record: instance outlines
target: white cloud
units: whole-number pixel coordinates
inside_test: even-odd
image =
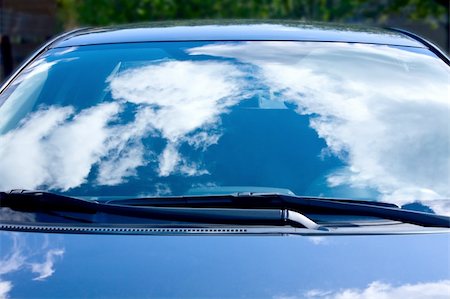
[[[11,290],[13,285],[12,284],[10,281],[6,281],[0,280],[0,299],[4,299],[9,298],[8,294]]]
[[[180,160],[180,156],[174,144],[169,144],[163,151],[161,155],[159,157],[159,175],[164,177],[170,175],[178,164]]]
[[[0,242],[5,242],[5,237],[9,237],[11,240],[11,246],[5,246],[5,244],[0,252],[0,299],[5,298],[9,298],[8,294],[12,290],[13,286],[12,282],[4,279],[4,276],[25,269],[31,269],[32,273],[36,273],[39,275],[33,280],[43,280],[51,276],[54,272],[54,263],[57,256],[62,257],[65,249],[49,248],[47,247],[51,244],[48,239],[48,236],[44,236],[42,242],[35,243],[37,244],[42,243],[43,246],[35,248],[26,243],[26,239],[19,233],[4,232],[0,234]],[[31,259],[41,255],[45,256],[44,262],[40,263],[30,262]],[[5,248],[9,248],[9,250],[5,250]]]
[[[157,63],[128,70],[109,79],[113,97],[117,100],[142,105],[147,109],[145,120],[167,141],[167,145],[158,158],[159,167],[158,172],[160,176],[168,176],[175,172],[191,176],[205,174],[205,170],[198,169],[193,162],[181,157],[178,149],[179,143],[186,142],[195,148],[205,148],[218,142],[219,136],[216,132],[212,135],[208,132],[220,122],[219,115],[227,112],[229,108],[244,98],[242,80],[243,73],[234,66],[225,62],[203,61],[162,61]]]
[[[137,145],[132,145],[118,152],[113,157],[113,154],[109,155],[105,161],[101,161],[99,167],[97,182],[101,185],[117,185],[124,182],[125,178],[135,176],[137,167],[144,165],[144,146],[140,143],[135,144]]]
[[[193,162],[189,162],[186,158],[180,156],[179,152],[175,144],[169,143],[165,148],[162,153],[159,157],[159,176],[164,177],[177,172],[188,176],[196,176],[205,174],[209,174],[207,170],[199,168],[197,164]]]
[[[430,205],[437,209],[441,209],[441,213],[450,213],[450,201],[445,201],[437,200],[441,198],[441,196],[433,190],[410,187],[408,188],[404,188],[398,189],[391,193],[384,196],[383,200],[391,202],[396,204],[400,206],[409,203],[417,199]],[[438,212],[437,210],[434,212]]]
[[[187,134],[208,124],[214,124],[218,121],[217,117],[229,107],[237,103],[241,99],[234,97],[242,92],[241,84],[237,80],[244,75],[235,66],[222,62],[179,61],[168,61],[129,70],[111,80],[111,90],[114,98],[137,104],[143,104],[153,106],[153,115],[149,116],[148,120],[156,129],[160,131],[162,136],[171,142],[176,142]]]
[[[2,250],[2,255],[0,261],[0,276],[3,275],[20,270],[24,266],[26,259],[23,252],[24,243],[23,245],[23,239],[19,237],[19,234],[15,233],[10,233],[12,243],[11,248],[8,253]]]
[[[347,169],[327,178],[330,185],[347,185],[373,188],[380,191],[382,199],[398,203],[400,194],[409,197],[401,199],[403,203],[421,200],[429,203],[433,209],[450,214],[443,205],[436,205],[434,199],[450,197],[448,186],[450,179],[450,105],[448,98],[450,89],[448,68],[429,56],[384,46],[375,46],[360,44],[330,44],[328,48],[312,43],[289,43],[270,42],[266,43],[218,44],[191,49],[191,54],[201,54],[231,57],[259,66],[259,76],[271,89],[273,100],[285,101],[297,104],[298,113],[311,116],[310,125],[326,141],[329,152],[339,157],[348,164]]]
[[[181,164],[179,168],[181,173],[187,176],[196,176],[205,175],[209,174],[209,171],[206,169],[201,168],[197,163],[188,161],[186,158],[184,159],[183,159]]]
[[[317,245],[324,245],[328,244],[329,240],[329,239],[325,237],[315,236],[313,237],[308,237],[306,238],[314,244]]]
[[[172,194],[172,190],[171,190],[169,185],[164,183],[157,183],[153,185],[154,189],[153,192],[149,192],[141,193],[137,195],[138,198],[151,197],[169,196]]]
[[[6,169],[10,171],[0,173],[0,189],[21,188],[25,189],[48,188],[66,190],[83,185],[92,171],[94,165],[98,165],[95,182],[100,185],[117,185],[136,175],[137,168],[152,162],[158,163],[156,172],[161,176],[167,176],[174,173],[190,176],[208,174],[207,170],[201,168],[200,164],[179,155],[179,146],[184,143],[195,149],[205,149],[209,146],[218,142],[220,134],[214,129],[212,134],[207,133],[210,129],[218,126],[220,122],[220,114],[226,113],[227,109],[241,100],[242,83],[239,79],[244,74],[233,66],[223,62],[161,61],[150,66],[136,67],[121,73],[117,71],[107,79],[113,96],[117,101],[103,103],[78,111],[71,107],[45,107],[28,115],[22,122],[20,126],[0,136],[0,169]],[[134,113],[134,119],[127,123],[114,122],[126,105],[130,103],[139,107]],[[149,136],[163,138],[168,144],[160,153],[155,153],[150,142],[143,143],[143,139]],[[46,75],[46,70],[52,65],[45,65],[45,69],[41,71],[36,67],[35,72]]]
[[[440,281],[411,284],[407,284],[396,286],[386,283],[376,281],[369,284],[366,288],[362,289],[355,288],[349,289],[342,289],[337,291],[321,290],[316,289],[308,291],[301,295],[285,296],[286,295],[275,296],[276,299],[336,299],[396,299],[400,298],[417,299],[446,299],[450,297],[450,280],[444,280]]]
[[[5,222],[11,221],[16,222],[24,222],[22,221],[29,222],[34,222],[35,220],[35,214],[31,213],[21,212],[15,211],[10,208],[4,207],[0,207],[0,219]]]
[[[46,153],[52,153],[53,158],[56,163],[49,163],[50,172],[55,172],[52,178],[53,184],[47,183],[52,188],[59,188],[65,190],[81,185],[88,176],[93,165],[107,152],[106,141],[110,136],[108,124],[119,111],[119,105],[115,103],[104,103],[82,111],[71,120],[56,128],[49,137],[45,145]]]
[[[49,277],[55,272],[54,267],[54,263],[56,259],[56,257],[62,257],[64,253],[64,250],[58,249],[52,249],[47,252],[45,258],[44,262],[40,263],[32,263],[30,264],[31,270],[34,274],[35,273],[39,275],[32,280],[43,280]]]
[[[155,184],[155,194],[152,195],[155,196],[163,196],[170,195],[172,192],[170,188],[167,184],[160,183],[156,183],[158,184]]]
[[[204,132],[204,131],[195,134],[186,138],[187,143],[192,146],[196,149],[200,149],[205,150],[210,146],[214,144],[217,144],[221,135],[212,133],[213,132]]]
[[[34,189],[42,185],[46,185],[52,188],[66,190],[80,185],[84,182],[90,171],[92,166],[107,150],[105,146],[106,140],[109,136],[107,124],[119,112],[119,105],[114,103],[98,105],[82,111],[74,116],[74,109],[70,107],[51,107],[37,111],[24,120],[21,126],[0,137],[0,169],[9,169],[0,173],[0,189],[17,188]]]
[[[123,125],[109,126],[108,128],[109,136],[106,140],[106,145],[107,150],[100,161],[97,182],[101,185],[116,185],[124,182],[127,177],[131,177],[136,175],[136,168],[145,165],[150,161],[146,160],[145,156],[151,156],[153,153],[149,147],[145,148],[141,140],[149,135],[154,134],[154,130],[148,120],[154,114],[150,108],[146,107],[138,110],[133,121]]]
[[[32,114],[25,119],[20,127],[4,135],[0,136],[0,169],[9,170],[0,172],[0,189],[5,190],[9,188],[16,188],[33,189],[37,186],[41,185],[50,180],[51,174],[47,168],[49,161],[41,142],[59,125],[72,113],[72,108],[59,108],[54,107],[44,110],[40,110]]]
[[[448,101],[449,83],[449,70],[436,64],[428,56],[384,46],[333,43],[327,48],[316,43],[260,42],[215,44],[194,48],[187,51],[192,55],[202,54],[236,58],[257,66],[250,68],[223,61],[178,61],[164,60],[123,71],[120,64],[107,80],[115,102],[104,103],[79,111],[71,107],[47,107],[28,115],[19,127],[0,136],[0,169],[9,169],[0,173],[0,189],[20,188],[33,189],[42,186],[64,190],[79,186],[85,182],[95,164],[99,167],[95,183],[102,185],[117,185],[136,175],[138,167],[155,164],[157,174],[164,176],[175,174],[194,176],[208,173],[200,161],[190,161],[180,153],[181,146],[189,146],[196,150],[205,150],[220,140],[220,116],[228,112],[231,107],[247,97],[252,83],[245,76],[251,75],[270,88],[271,100],[295,103],[298,113],[310,116],[310,124],[326,142],[328,152],[341,158],[347,165],[347,169],[330,175],[327,180],[330,186],[346,185],[375,188],[384,200],[399,203],[406,203],[421,200],[428,202],[434,210],[449,213],[448,205],[440,203],[435,199],[449,197],[450,165],[450,105]],[[133,120],[128,123],[113,123],[126,105],[136,105]],[[40,61],[29,75],[43,81],[50,66]],[[166,145],[159,153],[154,149],[151,142],[142,142],[148,136],[165,139]]]

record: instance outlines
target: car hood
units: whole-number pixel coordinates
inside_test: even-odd
[[[170,236],[54,234],[0,232],[1,251],[0,270],[0,297],[23,298],[83,298],[87,297],[112,298],[335,298],[345,295],[349,298],[359,298],[370,295],[389,298],[446,298],[450,292],[450,234],[322,237],[283,236]]]

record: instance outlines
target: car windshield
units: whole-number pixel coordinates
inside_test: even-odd
[[[450,214],[450,202],[437,199],[450,198],[450,142],[449,67],[427,49],[395,46],[347,43],[305,42],[162,42],[96,45],[50,49],[32,62],[3,92],[0,99],[0,189],[42,189],[73,196],[100,197],[137,197],[250,192],[294,193],[299,195],[381,200],[402,205],[426,205],[438,214]]]

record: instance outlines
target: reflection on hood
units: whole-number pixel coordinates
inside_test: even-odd
[[[13,283],[7,279],[10,274],[23,270],[28,270],[38,275],[33,280],[43,281],[51,276],[55,272],[54,267],[57,257],[61,258],[64,254],[64,249],[58,248],[53,248],[57,243],[58,237],[37,234],[32,238],[28,239],[23,235],[19,233],[2,232],[0,235],[0,243],[3,249],[10,249],[0,251],[0,298],[9,298],[8,293],[13,289]]]
[[[337,291],[315,290],[311,290],[300,296],[275,296],[274,299],[322,299],[377,299],[381,298],[392,299],[397,298],[420,299],[446,299],[450,293],[450,280],[443,280],[441,281],[413,284],[407,284],[396,286],[389,284],[376,281],[368,285],[366,289],[345,289]]]

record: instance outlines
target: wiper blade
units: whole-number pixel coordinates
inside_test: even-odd
[[[181,207],[143,206],[137,206],[121,203],[103,203],[75,198],[46,192],[19,190],[8,193],[0,192],[0,207],[13,209],[15,211],[28,212],[46,214],[85,223],[122,224],[130,220],[129,217],[134,217],[140,219],[159,219],[175,221],[226,224],[271,225],[290,225],[314,229],[323,229],[316,223],[300,213],[285,209],[217,208]]]
[[[450,217],[433,214],[401,209],[391,204],[386,203],[340,199],[303,197],[292,195],[268,193],[241,193],[225,195],[189,196],[146,198],[137,198],[101,202],[70,197],[47,192],[18,190],[7,193],[0,191],[0,225],[0,229],[14,230],[15,226],[11,226],[11,221],[17,224],[20,217],[8,217],[12,213],[31,214],[34,218],[23,223],[36,223],[74,225],[78,223],[101,226],[143,226],[147,227],[164,226],[187,227],[211,225],[254,226],[277,227],[292,227],[289,233],[298,233],[297,227],[301,230],[301,234],[315,234],[319,232],[328,232],[338,234],[363,234],[369,225],[348,221],[329,221],[330,216],[348,219],[354,216],[361,216],[366,219],[375,218],[375,225],[386,227],[393,224],[412,224],[416,226],[432,228],[450,228]],[[345,226],[354,228],[346,231]]]
[[[109,203],[132,205],[133,206],[173,206],[196,207],[230,207],[249,208],[253,207],[264,208],[283,208],[298,211],[304,214],[352,215],[375,217],[408,223],[428,227],[441,227],[450,228],[450,217],[422,212],[402,209],[394,204],[382,202],[345,199],[310,197],[283,194],[269,193],[255,193],[247,192],[225,195],[185,196],[148,198],[143,198],[109,201]]]

